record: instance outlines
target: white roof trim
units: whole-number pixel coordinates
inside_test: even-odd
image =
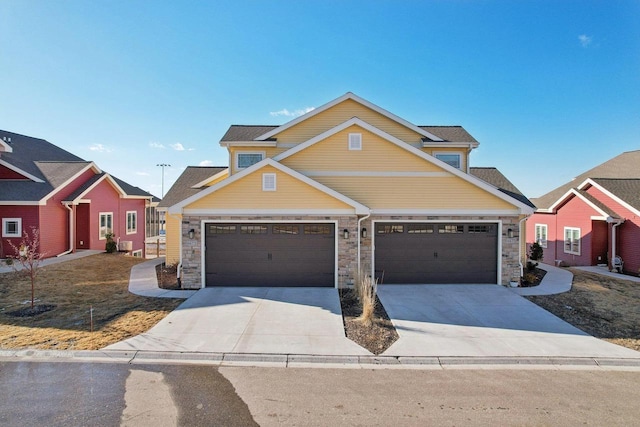
[[[123,197],[126,196],[126,192],[117,184],[109,174],[105,174],[94,182],[93,184],[86,189],[80,194],[75,198],[71,200],[66,200],[64,201],[71,202],[74,204],[80,203],[81,200],[85,198],[85,196],[102,182],[106,179],[111,186]]]
[[[583,183],[578,186],[579,189],[583,189],[587,185],[593,186],[597,188],[618,203],[635,214],[640,216],[640,211],[627,203],[611,192],[590,178],[587,178]]]
[[[229,168],[227,168],[200,182],[195,184],[190,188],[197,189],[207,185],[209,183],[223,176],[224,175],[228,175],[229,173]]]
[[[88,170],[93,169],[95,173],[101,173],[101,171],[94,162],[89,162],[86,166],[52,191],[40,200],[39,203],[41,205],[45,205],[47,200],[57,193],[59,191],[64,188],[76,179],[82,174]]]
[[[543,209],[538,210],[539,212],[548,213],[552,213],[556,211],[557,207],[571,197],[575,196],[579,198],[603,217],[605,218],[609,216],[606,212],[592,202],[581,194],[576,189],[572,188],[564,194],[552,205],[547,209],[541,210]]]
[[[298,124],[303,121],[331,108],[336,105],[348,99],[352,100],[363,105],[392,120],[410,129],[419,134],[435,141],[443,141],[443,139],[377,106],[350,92],[319,107],[280,126],[256,138],[256,140],[265,140],[277,134]]]
[[[0,165],[4,166],[13,171],[22,175],[26,178],[38,183],[44,183],[45,181],[33,175],[28,173],[17,167],[1,159],[0,160]]]
[[[277,141],[221,141],[219,145],[229,147],[238,146],[242,146],[263,147],[277,147]]]
[[[470,183],[517,207],[524,213],[532,214],[535,209],[502,192],[495,187],[476,177],[451,166],[446,163],[395,137],[371,125],[356,117],[355,117],[305,142],[274,157],[273,159],[278,162],[307,148],[312,145],[354,125],[361,127],[366,130],[379,136],[384,139],[413,154]]]
[[[0,149],[0,152],[12,153],[13,152],[13,148],[6,142],[4,140],[0,139],[0,147],[4,149]]]
[[[356,214],[369,214],[369,208],[347,197],[342,194],[311,179],[277,162],[270,158],[267,158],[216,184],[170,207],[169,208],[169,214],[180,213],[184,207],[206,196],[239,180],[248,175],[261,169],[266,166],[271,166],[290,176],[315,188],[327,194],[332,197],[345,203],[353,207]]]

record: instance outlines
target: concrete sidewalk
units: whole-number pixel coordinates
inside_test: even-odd
[[[567,292],[571,289],[573,277],[573,274],[568,270],[541,263],[537,267],[547,272],[539,285],[534,287],[528,287],[508,288],[513,292],[521,296],[550,295]]]
[[[105,252],[101,250],[79,250],[74,253],[72,253],[56,257],[47,258],[41,261],[40,266],[42,267],[63,262],[69,261],[85,257]],[[2,265],[0,268],[0,273],[6,273],[10,272],[15,271],[13,266],[8,266]],[[22,270],[19,262],[15,262],[15,266],[18,270]]]
[[[135,265],[131,270],[129,286],[129,292],[137,295],[150,297],[185,299],[194,295],[198,291],[194,290],[168,290],[159,288],[157,279],[156,266],[165,262],[165,257],[160,257]]]
[[[636,283],[640,283],[640,277],[632,276],[615,272],[608,271],[608,267],[604,266],[605,267],[595,266],[578,266],[576,267],[571,267],[576,269],[609,277],[620,280],[624,280],[631,281]]]

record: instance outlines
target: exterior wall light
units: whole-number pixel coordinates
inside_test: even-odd
[[[195,235],[195,231],[194,229],[190,229],[188,233],[189,240],[190,239],[194,239]]]
[[[363,239],[366,239],[367,237],[367,230],[364,226],[361,231],[361,235]]]
[[[514,237],[514,233],[512,228],[510,228],[507,230],[507,234],[508,238],[512,238]]]
[[[344,239],[349,239],[349,231],[348,229],[344,229],[343,231],[343,235]]]

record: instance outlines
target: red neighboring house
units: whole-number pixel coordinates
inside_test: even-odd
[[[145,240],[146,208],[151,206],[152,195],[100,170],[93,162],[86,161],[44,140],[0,130],[0,218],[2,228],[0,238],[0,258],[15,254],[8,241],[18,246],[22,240],[23,232],[30,232],[32,226],[40,230],[40,251],[51,257],[83,249],[104,250],[106,242],[105,233],[114,232],[122,250],[130,250],[134,256],[144,256]]]
[[[617,267],[616,257],[622,258],[622,272],[632,275],[639,275],[640,271],[640,150],[624,153],[582,174],[570,182],[537,199],[531,199],[538,209],[527,221],[527,242],[529,246],[537,240],[544,248],[544,262],[551,264],[561,262],[566,265],[573,266],[608,265],[610,269]]]

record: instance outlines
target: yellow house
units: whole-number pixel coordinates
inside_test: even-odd
[[[188,168],[159,205],[167,210],[167,263],[180,263],[183,288],[214,286],[348,286],[359,272],[375,275],[382,284],[475,283],[505,284],[522,273],[524,231],[523,220],[533,213],[533,206],[496,168],[471,168],[468,156],[479,143],[460,126],[417,126],[353,94],[349,93],[281,126],[231,126],[219,143],[229,151],[229,168]]]

